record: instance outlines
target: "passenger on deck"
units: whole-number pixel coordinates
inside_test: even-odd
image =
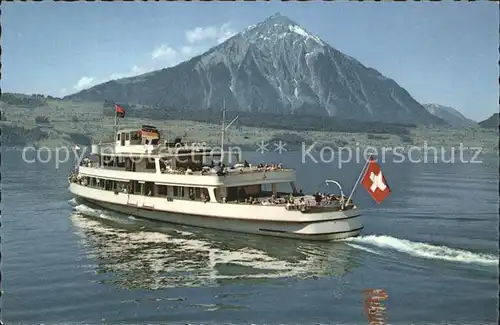
[[[315,197],[316,205],[320,205],[320,204],[322,200],[322,196],[320,192],[317,192],[315,195]]]
[[[244,163],[244,167],[249,167],[250,166],[248,162],[245,160]]]
[[[305,209],[306,205],[306,203],[303,197],[299,200],[299,204],[298,204],[300,209],[303,210]]]

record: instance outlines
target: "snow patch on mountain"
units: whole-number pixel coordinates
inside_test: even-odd
[[[290,31],[300,35],[307,38],[307,39],[311,39],[322,46],[324,46],[324,44],[317,36],[311,35],[299,26],[295,25],[289,25],[288,28]]]
[[[423,105],[428,112],[442,119],[452,126],[463,126],[474,125],[478,123],[467,118],[457,110],[453,108],[437,104],[425,104]]]

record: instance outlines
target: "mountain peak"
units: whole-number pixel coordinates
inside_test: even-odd
[[[282,23],[286,24],[289,23],[296,24],[291,19],[284,15],[279,12],[276,13],[268,17],[265,21],[265,22]]]
[[[317,36],[309,32],[303,27],[283,14],[277,12],[258,24],[249,26],[244,33],[248,40],[270,40],[274,43],[280,39],[294,39],[301,38],[305,41],[313,41],[321,46],[325,46],[324,42]]]
[[[281,12],[277,12],[275,13],[268,18],[271,18],[284,16]]]
[[[235,110],[266,113],[325,116],[396,123],[445,123],[441,119],[426,111],[411,95],[392,80],[384,77],[377,70],[367,68],[355,60],[334,49],[303,27],[279,12],[255,25],[250,26],[243,32],[212,48],[203,54],[172,68],[162,70],[146,76],[131,78],[125,82],[111,82],[93,87],[67,97],[74,99],[98,100],[111,98],[115,101],[133,104],[154,105],[163,108],[185,108],[202,110],[215,107],[222,107],[223,103]]]

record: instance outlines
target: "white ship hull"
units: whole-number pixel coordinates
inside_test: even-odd
[[[231,231],[279,237],[326,241],[358,236],[363,227],[360,218],[360,213],[355,209],[317,213],[304,213],[296,210],[292,211],[286,209],[282,206],[237,204],[230,203],[204,202],[185,200],[175,200],[170,201],[165,198],[117,193],[71,183],[69,189],[72,194],[91,203],[110,210],[143,218],[178,224]]]

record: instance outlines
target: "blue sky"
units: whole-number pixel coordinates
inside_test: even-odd
[[[485,2],[467,3],[360,3],[356,2],[332,3],[321,2],[309,3],[142,3],[57,3],[44,1],[44,3],[2,3],[2,92],[40,93],[62,96],[104,81],[137,74],[174,65],[204,51],[252,24],[257,23],[276,12],[281,12],[340,51],[353,57],[396,81],[421,103],[434,103],[454,107],[472,119],[481,120],[498,111],[498,4]]]

